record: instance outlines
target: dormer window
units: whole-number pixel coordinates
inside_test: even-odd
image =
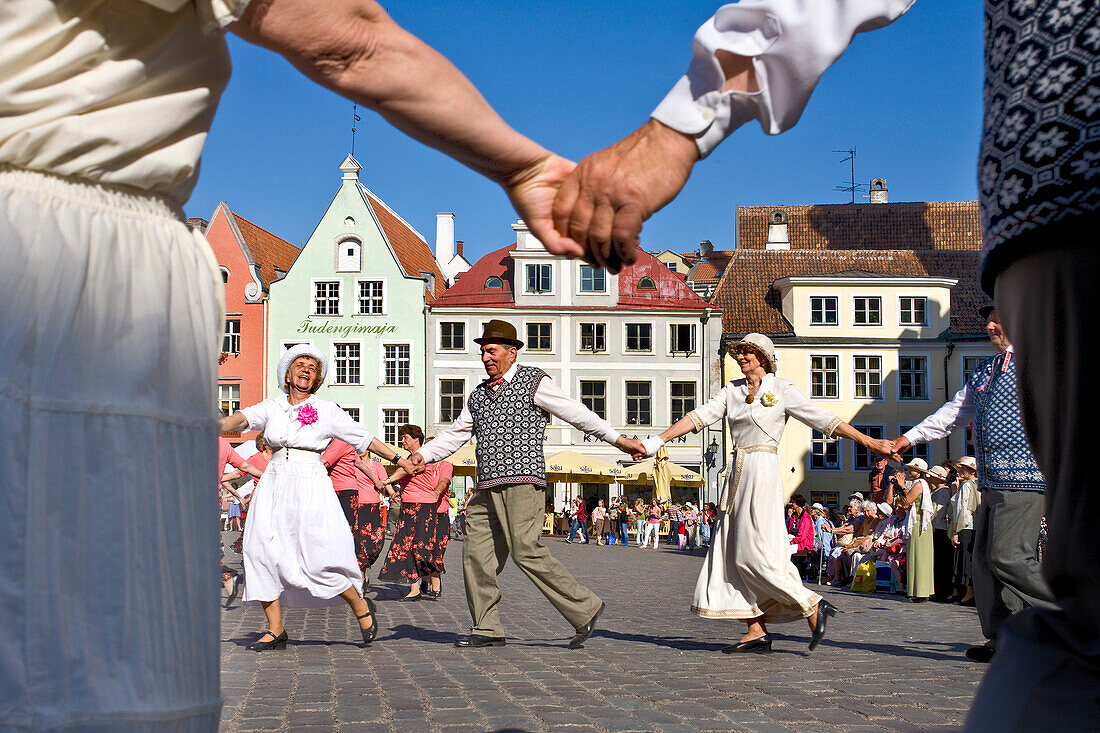
[[[491,276],[486,279],[484,287],[487,289],[499,289],[503,287],[502,279],[497,276]]]
[[[652,277],[647,276],[642,278],[638,281],[637,288],[640,289],[655,290],[656,288],[655,282]]]

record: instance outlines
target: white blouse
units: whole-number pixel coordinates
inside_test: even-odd
[[[110,0],[4,0],[0,16],[0,163],[99,183],[123,185],[162,195],[182,205],[195,185],[200,155],[220,96],[230,77],[230,60],[222,29],[242,15],[249,0],[151,0],[145,3]]]
[[[333,438],[338,438],[352,445],[360,454],[366,451],[375,436],[359,423],[355,421],[336,403],[312,396],[298,405],[291,406],[286,396],[274,398],[240,410],[248,421],[248,429],[263,431],[265,443],[274,448],[291,448],[323,452]],[[311,405],[317,410],[317,420],[304,426],[299,419],[299,412],[306,405]]]
[[[724,5],[695,33],[690,68],[650,116],[673,129],[694,136],[702,157],[744,123],[756,118],[766,134],[778,134],[795,125],[822,74],[842,55],[856,34],[884,27],[905,13],[915,0],[745,0]],[[715,56],[719,50],[751,59],[759,91],[752,93],[724,92],[725,76]]]

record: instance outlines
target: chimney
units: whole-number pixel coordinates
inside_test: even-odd
[[[458,257],[463,257],[463,247],[464,243],[463,240],[457,240],[455,244],[455,250]]]
[[[870,204],[883,204],[888,203],[888,195],[887,185],[885,179],[879,178],[871,180],[869,188],[870,200]]]
[[[790,245],[788,230],[788,220],[785,211],[777,209],[771,212],[768,217],[768,235],[765,250],[790,250]]]
[[[709,240],[703,240],[700,244],[700,256],[699,258],[700,262],[707,262],[713,253],[713,243]]]
[[[545,250],[544,245],[535,236],[531,234],[527,225],[522,219],[518,219],[511,227],[516,233],[517,251]]]
[[[454,224],[455,214],[445,212],[436,214],[436,260],[441,265],[445,265],[453,259],[455,253]]]

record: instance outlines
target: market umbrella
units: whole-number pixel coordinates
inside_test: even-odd
[[[474,447],[472,443],[468,443],[461,448],[445,460],[449,461],[453,466],[455,476],[476,476],[476,456]]]
[[[397,466],[374,453],[371,453],[371,460],[377,463],[383,464],[383,465],[389,475],[390,474],[397,470]],[[383,443],[388,447],[399,457],[406,458],[410,455],[408,451],[393,444]]]
[[[703,485],[703,477],[698,473],[675,463],[665,458],[664,466],[668,469],[670,477],[670,485],[696,487]],[[636,474],[636,478],[627,480],[626,483],[636,484],[643,483],[656,483],[657,477],[658,459],[654,458],[630,467]]]
[[[611,483],[622,480],[628,480],[632,475],[632,470],[570,450],[564,450],[546,459],[546,478],[550,481],[593,483]]]
[[[668,504],[671,499],[671,492],[672,472],[668,464],[670,463],[667,450],[665,446],[661,446],[655,455],[654,462],[653,475],[655,490],[655,494],[660,504]]]

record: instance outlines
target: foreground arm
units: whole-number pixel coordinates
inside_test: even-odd
[[[555,235],[550,220],[550,206],[561,182],[574,166],[510,128],[499,116],[466,77],[444,57],[395,23],[375,0],[253,0],[242,17],[228,28],[244,39],[281,54],[308,77],[327,88],[375,111],[408,135],[443,152],[500,184],[532,231],[552,253],[581,256],[580,247]]]
[[[841,56],[856,34],[885,26],[904,13],[914,0],[744,0],[723,6],[695,34],[690,68],[652,114],[652,119],[622,141],[585,158],[562,186],[553,207],[554,226],[559,233],[586,247],[598,264],[605,264],[613,271],[635,261],[637,237],[643,221],[674,198],[686,181],[696,160],[705,156],[742,124],[756,118],[767,134],[778,134],[795,125],[821,75]]]
[[[903,435],[893,441],[894,448],[893,459],[902,462],[901,454],[905,453],[915,444],[926,443],[944,438],[957,430],[966,426],[972,421],[974,410],[973,400],[968,385],[964,384],[951,401],[947,402],[934,413],[926,418]]]

